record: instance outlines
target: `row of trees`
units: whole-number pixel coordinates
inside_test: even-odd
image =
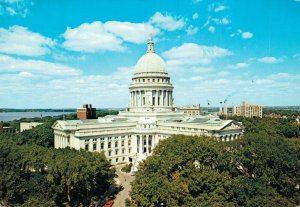
[[[264,132],[268,134],[268,135],[285,137],[286,138],[295,138],[300,137],[300,124],[296,123],[294,118],[280,119],[275,119],[264,117],[266,118],[259,118],[257,117],[251,118],[234,116],[230,118],[236,121],[242,122],[245,127],[245,133],[257,133]]]
[[[93,196],[99,196],[104,194],[112,183],[115,175],[113,170],[103,154],[72,150],[73,149],[54,149],[42,147],[34,144],[28,144],[20,145],[11,140],[2,140],[0,142],[0,198],[13,205],[34,206],[60,206],[64,205],[71,206],[78,206],[82,204],[87,205]]]
[[[131,195],[132,199],[131,206],[137,206],[141,207],[146,206],[186,206],[190,207],[207,206],[293,206],[300,204],[299,184],[300,182],[300,170],[298,161],[299,157],[295,149],[291,148],[285,140],[277,137],[270,136],[265,133],[248,134],[241,140],[229,143],[221,143],[206,137],[197,137],[175,136],[161,142],[155,150],[153,155],[140,165],[140,169],[136,174],[136,179],[133,184]]]

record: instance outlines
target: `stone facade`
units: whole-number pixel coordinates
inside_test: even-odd
[[[173,97],[173,88],[168,73],[165,68],[164,61],[155,53],[153,40],[148,41],[148,49],[145,55],[141,57],[136,66],[135,72],[129,89],[130,93],[128,108],[124,111],[120,111],[117,116],[108,116],[92,120],[70,120],[64,121],[60,120],[54,123],[53,127],[55,140],[55,148],[60,148],[69,147],[77,149],[84,149],[89,151],[102,152],[112,164],[116,164],[124,162],[132,162],[134,166],[151,154],[159,141],[165,139],[174,134],[195,135],[202,135],[209,136],[220,141],[229,141],[240,138],[244,132],[241,123],[235,122],[231,120],[221,120],[217,117],[212,115],[203,116],[199,115],[195,116],[189,116],[178,110],[177,112]]]

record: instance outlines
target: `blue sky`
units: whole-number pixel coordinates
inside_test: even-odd
[[[237,1],[229,0],[211,1],[207,0],[163,1],[155,0],[111,1],[17,0],[0,0],[0,108],[75,108],[85,103],[91,103],[98,108],[126,107],[129,99],[129,86],[136,62],[145,52],[149,34],[153,32],[156,52],[164,59],[174,87],[174,95],[177,106],[199,103],[206,107],[208,99],[214,107],[227,96],[229,105],[238,105],[244,100],[265,106],[280,105],[300,105],[300,0],[245,0]]]

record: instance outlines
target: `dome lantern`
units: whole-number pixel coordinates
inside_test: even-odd
[[[152,40],[152,33],[150,33],[150,38],[148,42],[148,48],[147,53],[155,53],[154,46],[154,42]]]

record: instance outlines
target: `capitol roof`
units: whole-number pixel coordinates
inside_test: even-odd
[[[148,49],[145,55],[142,56],[138,61],[135,68],[135,73],[157,73],[155,72],[162,73],[167,73],[167,72],[164,61],[163,60],[160,56],[156,54],[154,48],[154,44],[152,40],[152,37],[150,37],[150,39],[148,43]]]

